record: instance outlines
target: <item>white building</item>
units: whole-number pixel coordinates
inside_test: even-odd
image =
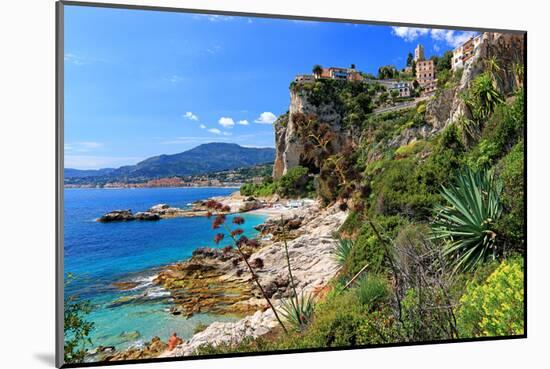
[[[410,97],[410,93],[411,87],[409,82],[403,82],[399,81],[401,82],[394,82],[390,89],[393,91],[394,90],[398,92],[399,93],[399,97]]]
[[[453,50],[453,54],[451,66],[453,71],[462,68],[466,67],[472,60],[473,56],[477,54],[482,41],[482,34],[480,34],[471,38],[464,43]]]

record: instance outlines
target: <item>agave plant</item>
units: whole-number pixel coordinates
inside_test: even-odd
[[[454,184],[449,187],[443,187],[441,194],[448,204],[436,206],[436,220],[432,226],[433,238],[445,241],[444,255],[448,256],[455,265],[455,270],[465,271],[474,268],[488,257],[496,255],[496,238],[495,223],[503,212],[500,198],[502,191],[502,184],[494,176],[493,172],[485,170],[475,172],[467,168],[458,175]]]
[[[335,252],[335,257],[338,263],[342,266],[343,266],[348,258],[353,247],[353,241],[348,239],[340,239],[336,249]]]
[[[312,320],[315,306],[313,295],[309,294],[305,295],[303,291],[299,298],[289,298],[282,301],[281,310],[281,314],[295,331],[302,332]]]

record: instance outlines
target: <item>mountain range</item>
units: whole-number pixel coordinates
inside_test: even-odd
[[[186,176],[233,169],[261,164],[272,163],[275,157],[275,148],[250,148],[231,143],[207,143],[177,154],[156,156],[148,158],[134,165],[124,166],[117,168],[106,168],[95,170],[83,170],[68,168],[64,169],[65,178],[100,178],[112,180],[149,179],[176,176]]]

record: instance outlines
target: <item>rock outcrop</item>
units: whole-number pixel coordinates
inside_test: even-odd
[[[156,214],[149,212],[139,212],[134,214],[131,210],[115,210],[105,214],[96,220],[103,223],[111,222],[118,222],[138,220],[152,221],[159,220],[160,216]]]
[[[139,359],[155,358],[162,354],[167,348],[167,344],[162,341],[159,337],[155,336],[151,340],[150,342],[146,342],[142,345],[138,346],[134,346],[122,351],[117,352],[112,354],[108,351],[103,350],[99,354],[103,356],[102,361],[136,360]]]
[[[342,146],[348,143],[349,139],[349,133],[342,126],[342,120],[341,107],[336,105],[335,101],[323,104],[314,104],[310,101],[312,92],[308,90],[291,88],[290,95],[290,104],[288,113],[280,116],[274,124],[276,155],[273,170],[273,177],[276,179],[287,173],[289,169],[299,165],[307,166],[310,160],[301,136],[298,124],[294,118],[296,114],[310,115],[315,116],[318,122],[326,123],[334,134],[330,144],[334,152],[339,151]]]
[[[474,78],[485,71],[487,59],[494,57],[498,61],[500,69],[500,78],[498,84],[498,88],[503,95],[507,96],[518,88],[518,82],[513,71],[516,64],[523,64],[524,38],[522,34],[485,32],[482,36],[482,41],[472,59],[463,70],[460,81],[456,86],[438,91],[434,98],[429,101],[426,106],[426,125],[406,129],[388,143],[392,148],[406,145],[417,139],[424,139],[435,135],[447,126],[461,117],[471,118],[471,114],[460,96],[469,89]]]
[[[482,36],[482,40],[477,53],[473,56],[471,61],[463,71],[460,82],[453,88],[441,91],[439,95],[428,103],[426,107],[426,119],[428,126],[423,133],[424,137],[438,132],[449,124],[456,120],[463,115],[471,119],[470,113],[461,98],[461,94],[469,88],[473,79],[485,70],[485,62],[488,58],[495,57],[499,64],[501,76],[498,87],[501,93],[505,96],[517,89],[518,85],[513,70],[516,63],[523,64],[524,38],[522,34],[485,32]]]
[[[289,219],[301,219],[300,225],[294,224],[301,235],[288,242],[289,256],[298,293],[309,293],[316,294],[323,289],[339,269],[333,254],[338,242],[332,236],[347,217],[347,212],[341,211],[337,205],[322,209],[316,204],[311,204],[298,209],[293,209]],[[246,298],[234,303],[230,309],[256,311],[236,322],[224,323],[212,323],[203,331],[194,335],[189,341],[183,343],[170,352],[165,352],[159,357],[189,356],[196,353],[197,348],[206,344],[217,345],[221,343],[237,343],[248,337],[256,337],[266,334],[278,324],[272,311],[261,297],[247,270],[239,273],[239,269],[243,270],[240,264],[234,265],[232,257],[225,261],[222,250],[203,249],[199,254],[210,255],[209,258],[217,260],[217,268],[222,268],[225,274],[218,277],[220,285],[225,281],[239,281],[239,285],[245,285],[250,291]],[[281,305],[282,299],[291,296],[291,291],[283,243],[268,241],[250,254],[249,260],[261,259],[263,264],[256,271],[260,282],[276,307]],[[213,272],[211,268],[202,275]],[[200,298],[196,303],[201,304]]]

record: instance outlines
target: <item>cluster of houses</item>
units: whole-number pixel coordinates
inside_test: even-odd
[[[413,81],[405,81],[392,79],[376,80],[370,80],[364,77],[362,73],[356,70],[354,64],[349,68],[334,67],[324,68],[320,68],[313,74],[300,74],[295,77],[295,83],[305,83],[314,81],[320,79],[329,79],[353,81],[363,81],[382,84],[388,91],[397,91],[399,97],[405,98],[410,97],[413,89]],[[433,94],[437,89],[436,66],[433,60],[426,60],[424,54],[424,47],[420,44],[415,48],[414,55],[416,81],[421,88],[422,94],[424,96]],[[451,63],[451,67],[453,71],[467,66],[478,52],[484,36],[484,33],[471,38],[454,49]],[[406,73],[413,74],[412,66],[407,66],[404,70]]]
[[[477,54],[480,46],[482,42],[484,34],[480,34],[476,36],[471,38],[464,43],[453,50],[453,55],[451,65],[453,71],[458,69],[463,68],[469,65],[473,59],[473,56]]]

